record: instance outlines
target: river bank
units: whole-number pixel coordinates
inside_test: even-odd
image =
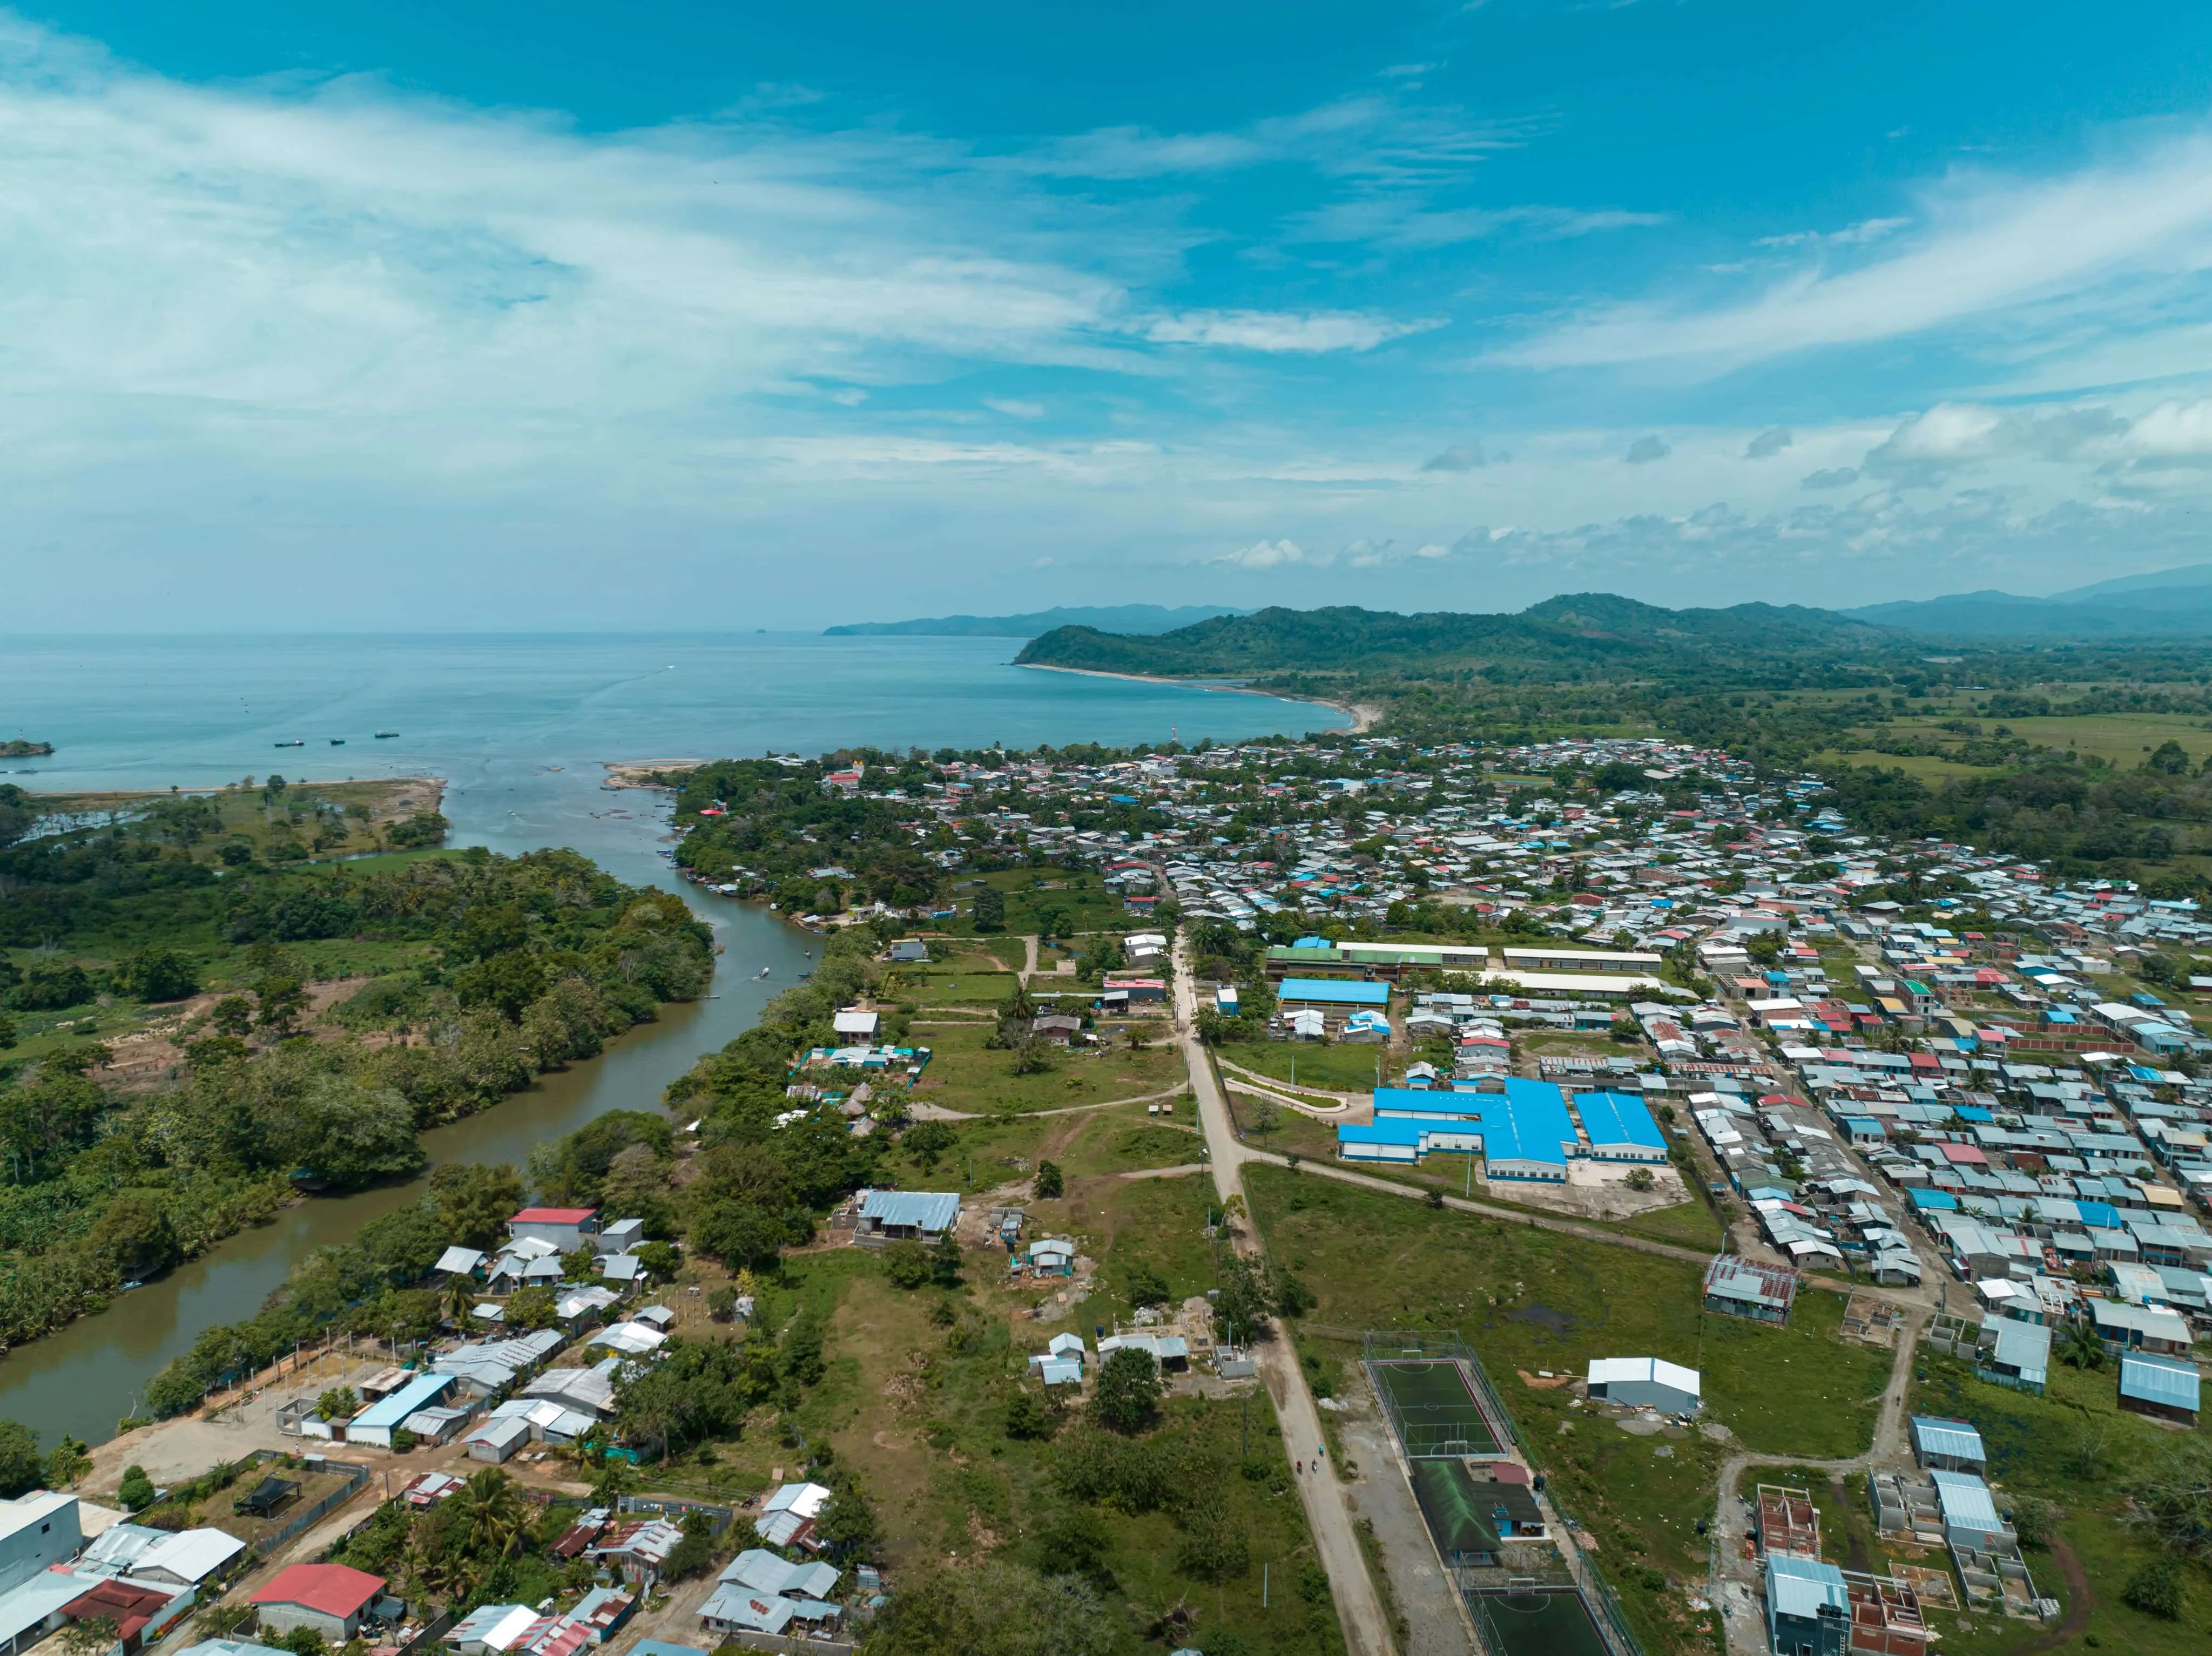
[[[1164,686],[1171,686],[1206,693],[1251,695],[1290,704],[1328,707],[1352,721],[1346,733],[1358,735],[1372,731],[1380,722],[1385,710],[1377,704],[1338,702],[1318,697],[1289,695],[1251,687],[1036,663],[1016,663],[1024,670],[1074,675],[1085,677]]]

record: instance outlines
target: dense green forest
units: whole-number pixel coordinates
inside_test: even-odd
[[[15,1043],[18,1019],[43,1026],[36,1057],[0,1065],[0,1341],[27,1339],[103,1305],[121,1281],[161,1270],[273,1212],[299,1187],[348,1189],[417,1171],[421,1129],[478,1110],[677,1001],[702,994],[713,970],[708,932],[674,895],[622,885],[577,853],[557,850],[509,858],[473,850],[309,869],[211,862],[161,840],[104,830],[21,843],[0,853],[0,935],[18,946],[0,956],[0,1047]],[[125,1072],[110,1035],[151,1016],[175,1061]],[[374,969],[319,1019],[312,1012],[333,949]],[[66,1039],[62,1024],[97,1030],[97,1039]]]

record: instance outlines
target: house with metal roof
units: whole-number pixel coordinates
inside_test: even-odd
[[[957,1222],[962,1204],[957,1193],[868,1190],[860,1194],[856,1235],[888,1240],[931,1240],[951,1229]]]
[[[824,1486],[808,1482],[783,1484],[764,1498],[754,1526],[757,1533],[772,1547],[782,1548],[797,1544],[811,1551],[817,1549],[813,1538],[814,1523],[833,1493]]]
[[[2118,1383],[2120,1408],[2193,1428],[2197,1423],[2200,1398],[2201,1375],[2193,1363],[2182,1359],[2131,1352],[2120,1356]]]
[[[1954,1546],[1984,1549],[1994,1540],[2012,1535],[1997,1513],[1991,1493],[1984,1480],[1977,1474],[1938,1469],[1929,1471],[1929,1479],[1934,1485],[1947,1543]]]
[[[1787,1323],[1799,1280],[1797,1272],[1785,1268],[1763,1265],[1737,1255],[1719,1254],[1710,1262],[1704,1283],[1704,1303],[1708,1311],[1778,1325]]]
[[[2166,1355],[2186,1355],[2193,1343],[2186,1320],[2177,1313],[2160,1307],[2127,1304],[2094,1299],[2086,1306],[2100,1338],[2109,1346]]]
[[[2052,1333],[2048,1326],[2009,1318],[1996,1318],[1984,1323],[1976,1356],[1976,1375],[1990,1382],[2040,1394],[2047,1383]]]
[[[1977,1471],[1986,1464],[1986,1454],[1978,1429],[1968,1422],[1945,1417],[1912,1416],[1909,1423],[1915,1457],[1923,1467],[1957,1471]]]
[[[345,1441],[387,1447],[392,1447],[392,1435],[414,1414],[434,1404],[459,1383],[456,1375],[434,1373],[416,1376],[404,1386],[370,1406],[345,1424]]]
[[[1777,1553],[1765,1560],[1765,1598],[1769,1650],[1791,1656],[1847,1656],[1851,1625],[1848,1596],[1842,1571],[1832,1563]]]

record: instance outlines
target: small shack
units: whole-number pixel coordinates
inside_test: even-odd
[[[1915,1456],[1921,1467],[1978,1473],[1986,1465],[1986,1453],[1978,1429],[1969,1422],[1945,1417],[1912,1416],[1909,1424]]]
[[[1786,1325],[1800,1279],[1796,1272],[1784,1267],[1763,1265],[1733,1255],[1721,1254],[1711,1259],[1704,1281],[1704,1305],[1708,1311],[1775,1325]]]
[[[301,1491],[300,1483],[272,1476],[264,1477],[250,1491],[234,1499],[234,1515],[265,1520],[272,1516]]]
[[[2118,1385],[2119,1407],[2133,1412],[2193,1428],[2197,1422],[2202,1376],[2193,1364],[2182,1359],[2130,1352],[2120,1358]]]

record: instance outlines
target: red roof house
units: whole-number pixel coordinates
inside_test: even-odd
[[[595,1208],[531,1207],[520,1210],[507,1221],[510,1239],[536,1238],[552,1245],[566,1253],[596,1236],[600,1228]]]
[[[62,1614],[69,1622],[88,1622],[105,1617],[114,1623],[119,1645],[125,1656],[137,1656],[150,1628],[156,1635],[188,1609],[191,1596],[183,1589],[143,1582],[106,1579],[62,1607]]]
[[[285,1568],[248,1599],[258,1611],[263,1631],[282,1633],[303,1626],[315,1629],[333,1643],[352,1639],[369,1606],[386,1591],[386,1580],[362,1571],[335,1564],[298,1564]]]

